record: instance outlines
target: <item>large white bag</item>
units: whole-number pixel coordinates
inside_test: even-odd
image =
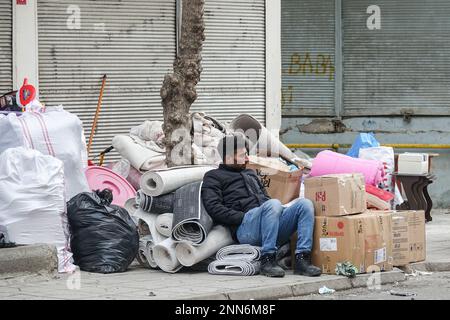
[[[78,117],[71,113],[64,111],[62,107],[47,108],[46,113],[39,113],[27,112],[20,116],[14,114],[10,114],[6,117],[0,117],[0,154],[9,148],[23,146],[37,150],[44,154],[53,156],[64,162],[64,170],[67,200],[80,193],[90,191],[84,172],[87,165],[87,155],[82,124]]]
[[[75,268],[71,263],[71,254],[69,248],[69,236],[67,218],[65,211],[64,182],[63,162],[51,156],[44,155],[38,151],[22,147],[6,149],[0,156],[0,224],[6,227],[11,241],[20,244],[27,244],[46,243],[56,245],[58,252],[59,272],[71,272]]]

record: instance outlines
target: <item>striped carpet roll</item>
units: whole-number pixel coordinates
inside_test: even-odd
[[[145,194],[142,190],[138,190],[136,197],[136,202],[143,211],[148,212],[159,214],[173,212],[173,207],[174,203],[175,195],[174,193],[170,193],[155,197],[150,196]]]
[[[248,276],[252,276],[260,273],[260,261],[253,261],[242,259],[236,260],[238,259],[225,259],[223,260],[216,260],[209,264],[208,269],[209,274],[222,275],[227,275]]]

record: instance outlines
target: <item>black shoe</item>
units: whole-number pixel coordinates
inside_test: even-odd
[[[304,253],[297,253],[296,256],[295,267],[294,274],[302,275],[312,277],[321,275],[321,269],[311,264],[311,254],[310,252],[306,252]]]
[[[263,275],[270,277],[284,277],[285,275],[285,271],[277,264],[276,259],[276,254],[274,253],[272,254],[266,254],[262,255],[260,260],[261,262],[260,274]]]

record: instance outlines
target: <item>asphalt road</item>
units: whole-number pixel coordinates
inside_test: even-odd
[[[340,291],[330,294],[323,295],[317,294],[286,299],[289,300],[412,300],[450,300],[450,272],[437,272],[429,275],[408,276],[408,280],[399,283],[384,285],[379,288],[371,290],[367,288],[359,288],[350,290]],[[397,294],[415,294],[408,296],[392,295],[391,291]]]

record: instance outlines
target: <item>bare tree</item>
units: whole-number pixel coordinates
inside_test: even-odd
[[[192,124],[189,111],[192,104],[197,98],[196,86],[200,79],[202,69],[201,64],[201,57],[202,45],[205,39],[204,32],[203,10],[204,6],[204,0],[183,0],[182,5],[181,30],[179,42],[178,53],[173,66],[173,73],[166,75],[160,92],[163,105],[165,142],[167,159],[167,165],[170,166],[192,164],[193,160],[190,133]]]

